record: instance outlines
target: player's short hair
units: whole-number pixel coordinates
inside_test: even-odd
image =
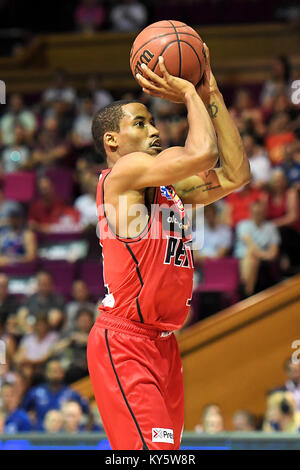
[[[109,131],[116,132],[120,132],[120,122],[124,115],[122,107],[127,104],[134,103],[138,103],[138,100],[120,100],[112,103],[100,109],[94,116],[92,123],[92,135],[94,140],[95,146],[102,156],[106,158],[106,154],[104,146],[104,134]]]

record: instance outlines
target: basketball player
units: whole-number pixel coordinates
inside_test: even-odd
[[[160,65],[163,79],[144,66],[145,77],[136,76],[145,93],[175,102],[183,103],[187,106],[189,131],[184,147],[174,147],[161,151],[159,133],[147,108],[139,102],[116,102],[99,111],[94,118],[92,128],[93,137],[99,150],[106,154],[108,170],[103,171],[98,184],[97,201],[104,270],[104,276],[107,293],[100,308],[100,314],[90,333],[87,352],[90,376],[103,424],[112,448],[133,450],[146,449],[179,449],[183,427],[184,409],[182,366],[176,340],[173,331],[181,327],[188,312],[192,293],[193,265],[190,247],[191,232],[182,203],[209,204],[247,183],[250,179],[249,166],[239,134],[229,115],[210,68],[208,56],[206,84],[198,92],[190,82],[169,75],[161,58]],[[149,209],[140,211],[139,224],[133,224],[136,206]],[[200,96],[207,101],[208,111]],[[219,155],[220,165],[215,169]]]

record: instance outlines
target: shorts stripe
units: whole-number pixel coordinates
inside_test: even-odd
[[[142,434],[141,430],[139,426],[136,418],[129,404],[123,389],[120,382],[117,372],[114,365],[108,339],[108,331],[109,330],[105,329],[105,338],[106,344],[110,359],[111,364],[116,378],[121,392],[127,407],[132,417],[137,428],[139,434],[141,438],[143,445],[143,450],[149,450],[147,445]]]

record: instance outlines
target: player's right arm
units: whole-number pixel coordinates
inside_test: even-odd
[[[187,106],[188,134],[184,147],[172,147],[163,151],[154,157],[145,153],[137,152],[121,157],[114,166],[110,174],[110,187],[115,186],[113,190],[118,193],[150,187],[173,184],[198,172],[206,171],[215,166],[218,159],[218,151],[215,130],[203,101],[197,93],[194,85],[185,80],[168,75],[168,82],[161,79],[162,83],[167,83],[169,100],[177,102],[182,102]],[[137,78],[140,84],[149,86],[149,82],[141,76]],[[152,89],[151,93],[155,95],[155,85],[151,84]]]

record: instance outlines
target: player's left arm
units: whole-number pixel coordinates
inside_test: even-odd
[[[219,153],[220,167],[198,174],[176,183],[174,187],[184,203],[195,204],[209,204],[225,196],[249,182],[251,178],[249,162],[246,156],[240,134],[229,113],[224,102],[222,94],[219,90],[215,79],[210,68],[209,53],[208,47],[204,45],[207,58],[207,66],[204,79],[204,84],[198,89],[198,93],[206,104],[214,127],[217,135],[217,141]]]

